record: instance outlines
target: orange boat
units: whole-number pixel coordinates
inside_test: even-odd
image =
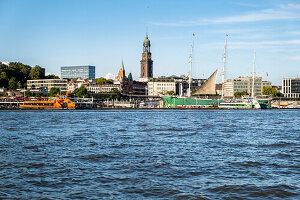
[[[23,109],[75,109],[75,104],[69,99],[64,95],[59,95],[55,98],[57,99],[49,100],[38,100],[24,101],[23,104],[20,104],[19,107]]]

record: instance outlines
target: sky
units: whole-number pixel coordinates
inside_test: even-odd
[[[172,0],[49,0],[0,0],[0,61],[13,62],[21,62],[32,66],[39,65],[46,68],[46,72],[53,74],[59,74],[61,66],[80,65],[96,65],[96,77],[103,77],[109,73],[116,75],[123,59],[126,73],[132,72],[134,79],[138,80],[140,73],[140,64],[143,42],[147,30],[151,44],[154,76],[187,75],[189,70],[189,57],[193,33],[195,34],[194,42],[192,77],[197,78],[207,78],[217,69],[219,70],[217,82],[221,82],[221,73],[223,66],[223,58],[225,35],[229,34],[228,39],[226,73],[226,79],[232,79],[241,76],[251,76],[254,53],[256,51],[256,76],[262,76],[264,80],[271,81],[273,85],[281,85],[282,78],[295,78],[300,76],[300,0],[216,0],[212,1],[188,0],[177,1]]]

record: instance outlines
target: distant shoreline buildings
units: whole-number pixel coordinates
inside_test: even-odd
[[[183,76],[157,77],[153,77],[153,63],[151,49],[151,43],[147,32],[143,44],[142,57],[140,61],[140,74],[139,81],[134,81],[131,73],[125,73],[125,68],[123,60],[122,61],[118,74],[114,79],[104,82],[97,82],[95,75],[96,67],[91,65],[75,66],[61,66],[61,79],[49,79],[27,80],[27,89],[32,92],[47,93],[54,87],[58,88],[63,92],[67,91],[72,92],[81,87],[85,87],[89,91],[93,93],[100,93],[111,92],[117,90],[123,95],[132,96],[140,96],[157,97],[160,95],[188,96],[189,81],[189,77],[182,75]],[[191,81],[191,90],[193,96],[215,96],[221,96],[222,90],[222,84],[216,84],[217,70],[207,79],[197,79],[193,78]],[[246,77],[240,77],[233,79],[228,79],[223,82],[224,98],[234,98],[236,93],[240,93],[244,92],[250,95],[252,91],[252,83],[253,77],[248,76]],[[284,78],[282,81],[282,90],[280,91],[286,98],[300,98],[300,78]],[[263,89],[265,87],[272,87],[271,81],[265,81],[260,77],[254,77],[254,96],[262,95]],[[9,62],[0,62],[1,66],[9,66]],[[45,73],[45,69],[41,67],[43,75]]]

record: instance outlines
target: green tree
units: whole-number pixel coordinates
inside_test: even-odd
[[[20,87],[20,84],[15,77],[13,77],[9,80],[8,84],[8,88],[11,90],[14,90]]]
[[[121,99],[121,95],[120,91],[116,88],[113,88],[111,91],[112,94],[113,92],[113,97],[112,95],[111,99],[116,99],[120,100]]]
[[[269,87],[263,87],[263,89],[262,94],[265,95],[269,95],[275,97],[279,96],[281,94],[278,94],[276,89],[274,88],[272,88],[268,86]]]
[[[39,79],[43,79],[44,78],[44,74],[43,70],[40,66],[36,65],[35,67],[30,70],[30,72],[29,76],[31,80]]]
[[[88,93],[87,89],[83,86],[81,87],[75,91],[75,95],[78,97],[83,98],[87,98],[88,97]]]
[[[240,97],[246,95],[248,95],[247,91],[244,91],[240,92],[235,92],[234,95],[236,97]]]
[[[9,78],[16,77],[16,78],[21,85],[21,87],[23,87],[25,86],[28,79],[29,79],[29,75],[31,68],[29,65],[25,65],[19,62],[11,62],[7,68],[6,67],[6,72]]]
[[[6,92],[0,92],[0,97],[7,97],[8,96]]]
[[[48,96],[53,97],[56,95],[60,94],[60,90],[61,89],[57,88],[54,87],[50,89]]]
[[[172,95],[176,92],[172,91],[167,91],[166,93],[169,95]]]
[[[42,94],[38,92],[39,93],[34,93],[35,97],[41,97],[42,95]]]
[[[58,76],[54,75],[48,75],[43,78],[47,79],[60,79]]]
[[[4,87],[7,88],[9,79],[5,71],[2,71],[0,74],[0,87]]]
[[[102,77],[97,79],[96,78],[96,83],[100,85],[105,84],[113,84],[113,80],[111,79],[106,79]]]
[[[29,91],[31,90],[27,89],[24,93],[24,96],[29,97],[33,96],[33,93]]]

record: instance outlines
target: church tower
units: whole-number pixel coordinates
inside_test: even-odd
[[[150,40],[148,39],[148,35],[146,32],[146,36],[145,39],[143,43],[143,50],[141,64],[141,68],[140,81],[143,82],[148,82],[151,77],[152,79],[153,75],[153,62],[151,58],[150,46]]]

